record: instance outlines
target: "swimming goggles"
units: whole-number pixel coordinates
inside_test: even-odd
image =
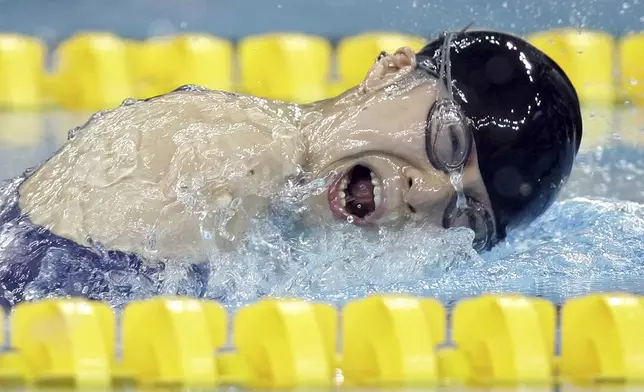
[[[440,67],[437,67],[434,58],[427,58],[418,62],[418,67],[426,71],[440,80],[442,85],[437,99],[430,109],[428,114],[425,134],[426,143],[425,147],[427,156],[431,164],[437,169],[450,174],[461,173],[470,157],[473,146],[473,136],[471,122],[464,114],[459,105],[453,98],[450,53],[451,40],[458,34],[443,32],[439,38],[443,40],[440,52]],[[478,252],[490,249],[496,233],[493,218],[481,202],[470,196],[465,195],[465,203],[460,202],[456,193],[444,213],[443,224],[444,228],[467,226],[475,232],[473,246]]]

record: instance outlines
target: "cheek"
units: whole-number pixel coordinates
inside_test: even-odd
[[[442,224],[442,216],[447,204],[454,192],[454,190],[447,176],[441,173],[428,172],[420,172],[418,169],[406,169],[406,175],[411,181],[411,186],[406,192],[404,196],[404,202],[415,209],[419,217],[430,219]]]
[[[404,201],[415,208],[418,212],[430,212],[436,210],[444,210],[444,208],[454,191],[449,185],[439,184],[435,184],[435,187],[427,187],[423,189],[419,187],[413,186],[405,193]]]

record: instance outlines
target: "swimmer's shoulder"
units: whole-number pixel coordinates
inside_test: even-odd
[[[117,108],[98,112],[72,134],[66,143],[23,182],[19,192],[19,209],[36,225],[46,228],[56,235],[86,246],[88,237],[109,249],[141,253],[141,246],[161,215],[169,215],[168,224],[181,228],[180,234],[196,233],[189,238],[198,238],[194,224],[175,201],[177,197],[174,191],[181,181],[190,181],[204,174],[195,168],[203,167],[201,151],[209,149],[209,143],[216,133],[209,125],[214,121],[209,109],[225,101],[224,94],[206,91],[173,92],[146,100],[127,100]],[[182,240],[182,244],[173,244],[175,248],[181,250],[192,243],[180,235],[175,235]],[[178,223],[182,218],[186,221],[185,227]]]
[[[143,99],[127,99],[119,107],[95,113],[83,127],[79,127],[77,134],[100,132],[108,135],[118,131],[126,132],[128,128],[135,127],[140,130],[149,130],[153,129],[166,130],[171,129],[196,128],[198,123],[203,127],[213,126],[220,128],[229,125],[257,122],[261,124],[282,122],[285,126],[293,123],[291,116],[291,110],[284,110],[284,103],[269,100],[249,95],[218,90],[212,90],[197,86],[184,86],[168,93]]]
[[[58,236],[83,244],[89,237],[108,248],[135,252],[144,243],[145,237],[157,223],[161,213],[166,217],[160,221],[172,226],[167,233],[196,233],[190,238],[199,238],[198,222],[184,210],[178,209],[176,190],[183,189],[184,184],[208,184],[210,195],[222,186],[239,188],[241,193],[260,187],[278,186],[286,173],[291,173],[299,163],[303,151],[297,138],[287,137],[295,127],[261,99],[209,90],[177,91],[147,100],[128,100],[118,108],[97,113],[68,140],[62,148],[25,180],[20,189],[20,208],[35,224],[49,229]],[[262,168],[261,175],[255,175],[253,180],[231,181],[230,173],[259,173],[255,166]],[[167,240],[168,250],[181,248],[180,244]],[[183,218],[192,223],[179,227],[178,222]],[[182,239],[186,247],[192,242]]]

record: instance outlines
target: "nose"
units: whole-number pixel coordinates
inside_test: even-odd
[[[442,226],[442,217],[445,209],[454,190],[447,174],[438,171],[429,173],[421,171],[415,168],[408,167],[403,170],[406,183],[406,190],[403,195],[403,199],[414,219],[427,219]]]

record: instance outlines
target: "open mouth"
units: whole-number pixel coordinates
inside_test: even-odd
[[[380,217],[384,211],[384,201],[382,180],[375,171],[364,165],[356,165],[350,169],[330,187],[328,195],[331,210],[336,217],[357,224],[363,224],[372,223],[374,219]]]

